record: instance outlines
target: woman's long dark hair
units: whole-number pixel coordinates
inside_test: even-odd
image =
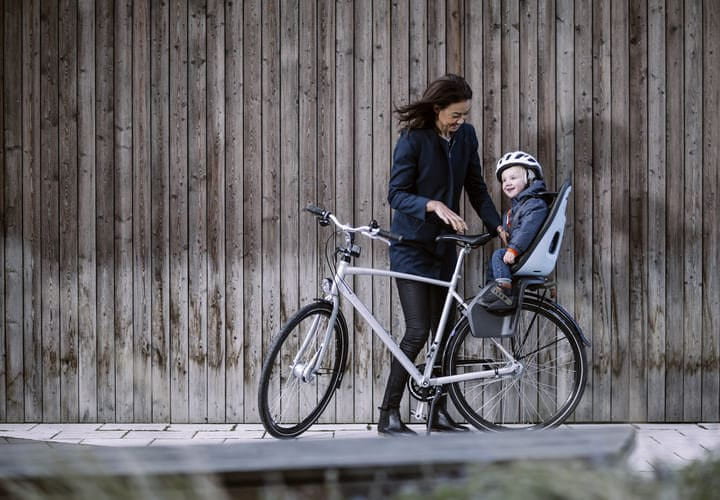
[[[472,90],[464,78],[455,74],[447,74],[432,82],[427,88],[419,100],[404,106],[396,107],[395,111],[402,129],[421,129],[434,127],[436,119],[435,106],[442,109],[452,104],[472,99]]]

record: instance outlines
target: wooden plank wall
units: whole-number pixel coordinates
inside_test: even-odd
[[[419,97],[429,81],[448,71],[464,74],[474,89],[472,114],[489,188],[499,207],[505,207],[492,165],[503,151],[522,148],[538,154],[552,188],[571,177],[574,187],[566,237],[557,271],[559,301],[573,313],[591,341],[589,387],[574,417],[578,421],[719,421],[720,413],[720,297],[718,236],[720,135],[720,17],[713,2],[698,0],[396,0],[294,0],[288,1],[150,0],[0,0],[0,222],[0,421],[58,421],[257,422],[257,376],[273,333],[298,306],[317,296],[320,279],[328,273],[323,250],[329,234],[300,211],[309,202],[325,205],[349,222],[364,223],[373,217],[386,227],[391,217],[386,194],[393,145],[399,129],[392,108]],[[367,422],[376,419],[391,358],[365,325],[346,308],[353,349],[342,388],[322,421]],[[402,332],[402,317],[394,288],[388,279],[355,280],[359,295],[397,336]],[[482,280],[485,257],[480,251],[468,263],[465,288],[470,294]],[[360,264],[386,266],[387,247],[366,243]],[[482,227],[466,202],[463,210],[475,231]]]

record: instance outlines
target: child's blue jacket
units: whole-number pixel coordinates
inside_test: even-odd
[[[474,128],[466,122],[454,133],[449,143],[438,135],[434,129],[416,129],[404,130],[399,137],[394,151],[388,196],[389,205],[395,210],[390,229],[414,244],[394,243],[390,248],[391,270],[440,279],[449,279],[453,271],[457,256],[455,244],[451,243],[435,243],[435,236],[453,231],[435,215],[425,212],[428,200],[439,200],[458,213],[463,187],[467,192],[470,202],[491,233],[495,234],[500,222],[500,218],[487,190],[482,174],[478,151],[478,141]]]
[[[503,228],[511,235],[507,246],[520,254],[526,251],[545,220],[548,212],[548,205],[544,200],[536,195],[547,190],[544,180],[537,179],[528,187],[511,201],[511,207],[503,218]]]

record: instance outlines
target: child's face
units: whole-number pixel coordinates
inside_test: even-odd
[[[503,191],[508,198],[512,199],[522,192],[527,187],[527,174],[525,168],[521,166],[516,166],[506,169],[501,175]]]

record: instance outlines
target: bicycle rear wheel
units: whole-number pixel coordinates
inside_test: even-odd
[[[348,334],[343,315],[339,312],[323,356],[322,361],[313,374],[308,368],[320,354],[333,307],[328,301],[318,301],[299,310],[282,328],[274,340],[262,369],[258,399],[261,420],[268,433],[277,438],[291,438],[299,435],[309,428],[326,408],[341,380],[342,371],[348,354]]]
[[[498,347],[503,346],[523,367],[514,374],[467,381],[450,384],[449,392],[458,410],[475,427],[485,430],[537,429],[556,426],[563,422],[575,409],[583,393],[586,381],[587,367],[585,349],[581,335],[576,325],[557,304],[534,295],[525,295],[515,334],[509,338],[473,338],[467,319],[462,319],[448,345],[444,360],[445,373],[451,375],[498,368],[506,364],[507,360]]]

